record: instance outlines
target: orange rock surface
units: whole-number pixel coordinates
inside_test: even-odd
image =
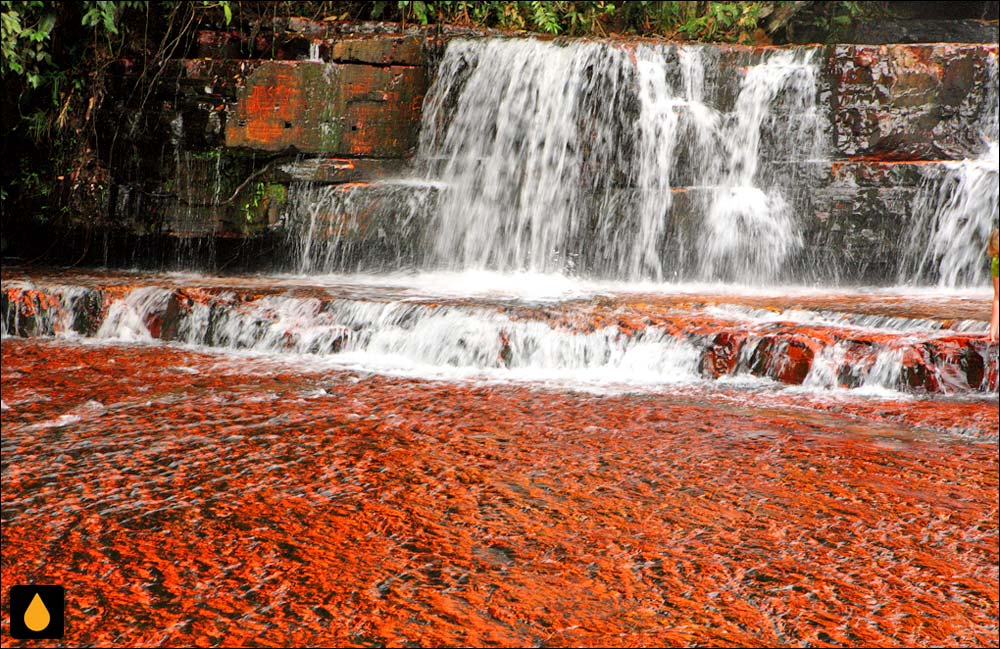
[[[66,645],[84,645],[643,645],[997,645],[998,618],[998,404],[987,399],[864,400],[700,387],[659,394],[598,395],[519,385],[449,384],[299,368],[263,359],[202,354],[168,346],[85,345],[48,340],[4,339],[2,349],[2,583],[57,583],[67,587]],[[4,617],[4,645],[29,645],[10,640]]]

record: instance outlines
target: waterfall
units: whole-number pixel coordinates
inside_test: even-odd
[[[491,40],[450,42],[436,82],[430,90],[422,129],[421,156],[432,163],[431,173],[447,183],[433,227],[435,263],[445,267],[558,272],[573,267],[581,253],[579,237],[587,226],[589,190],[608,186],[608,175],[621,172],[627,144],[616,135],[627,115],[634,116],[635,71],[627,51],[594,43],[581,43],[564,47],[538,41]],[[438,122],[447,122],[440,132]]]
[[[983,150],[980,155],[955,163],[945,163],[944,170],[928,174],[914,200],[912,228],[899,282],[937,282],[941,287],[981,286],[989,283],[988,262],[985,253],[989,233],[998,227],[998,206],[1000,199],[1000,151],[998,147],[998,126],[1000,111],[998,104],[998,73],[997,58],[994,54],[989,60],[989,77],[991,82],[986,89],[985,106],[991,106],[993,110],[986,113],[982,130]]]
[[[913,280],[936,281],[942,287],[977,286],[988,284],[988,260],[985,255],[986,243],[990,232],[997,227],[998,215],[1000,152],[995,141],[989,144],[987,151],[977,158],[948,164],[941,178],[927,180],[916,197],[914,208],[914,222],[908,254],[916,262],[908,267],[915,277],[900,277],[901,281]]]
[[[434,263],[440,267],[509,271],[566,272],[634,280],[673,278],[713,280],[747,276],[773,280],[802,243],[791,200],[786,194],[776,164],[816,158],[822,150],[822,124],[816,109],[817,70],[811,49],[767,52],[762,62],[748,66],[733,107],[727,111],[708,97],[723,98],[725,87],[707,87],[702,47],[627,46],[599,43],[553,44],[530,39],[450,42],[425,105],[420,154],[431,176],[445,187],[432,228]],[[698,224],[672,224],[673,197],[681,181],[696,194]],[[696,243],[696,254],[677,253]],[[676,245],[687,229],[687,245]]]
[[[438,186],[429,182],[397,180],[372,183],[333,185],[303,184],[292,185],[289,193],[290,211],[300,219],[297,231],[293,231],[291,244],[296,251],[299,273],[313,273],[334,270],[344,270],[352,272],[377,272],[416,266],[424,255],[423,244],[420,238],[420,224],[434,208]]]
[[[420,180],[334,188],[298,187],[291,193],[300,272],[410,269],[547,273],[622,280],[778,280],[802,245],[793,167],[822,156],[824,124],[817,107],[818,69],[812,48],[758,51],[667,45],[588,42],[560,43],[526,39],[450,40],[424,104],[417,163]],[[358,231],[377,222],[376,245],[356,246]],[[733,59],[724,66],[743,74],[719,76],[722,55]]]
[[[450,40],[424,103],[418,151],[409,178],[333,187],[292,185],[290,228],[299,272],[478,271],[559,275],[600,280],[751,283],[765,284],[838,281],[853,257],[819,263],[806,247],[823,246],[820,233],[845,227],[838,219],[825,221],[835,202],[855,200],[846,178],[847,194],[815,193],[828,169],[827,112],[818,102],[823,92],[817,48],[749,49],[643,43],[541,41],[533,39]],[[883,253],[885,270],[901,282],[951,287],[986,284],[985,238],[997,221],[997,67],[995,55],[987,60],[989,84],[975,110],[981,114],[983,152],[961,162],[920,165],[925,178],[912,204],[907,234],[886,249],[862,252],[866,260]]]
[[[784,146],[782,163],[799,162],[820,156],[822,143],[815,101],[817,90],[817,67],[811,63],[812,52],[781,51],[761,64],[748,69],[741,86],[735,109],[728,119],[722,134],[727,163],[718,190],[712,194],[700,246],[704,253],[701,276],[706,279],[754,276],[774,279],[790,256],[802,247],[802,235],[784,184],[775,177],[761,177],[763,137],[767,132],[779,137]]]

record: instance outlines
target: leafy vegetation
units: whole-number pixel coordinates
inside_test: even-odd
[[[884,11],[886,3],[836,2],[708,2],[637,0],[627,1],[522,1],[516,2],[448,0],[430,1],[400,0],[396,2],[370,2],[370,18],[418,22],[423,25],[435,23],[580,36],[618,34],[654,35],[675,39],[748,43],[771,37],[792,23],[793,16],[798,23],[821,28],[844,27],[864,11]]]
[[[232,17],[230,2],[173,2],[105,1],[58,2],[3,0],[0,4],[0,74],[6,91],[0,99],[0,117],[6,127],[0,166],[5,183],[0,192],[5,202],[0,209],[5,231],[11,223],[12,212],[42,223],[70,216],[89,224],[106,211],[110,152],[100,150],[96,121],[106,99],[110,68],[123,59],[143,61],[140,83],[151,85],[164,61],[183,51],[196,26],[204,22],[226,24]]]

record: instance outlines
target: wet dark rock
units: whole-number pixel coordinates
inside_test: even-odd
[[[709,346],[703,352],[700,363],[702,375],[711,378],[718,378],[725,375],[730,375],[735,372],[742,347],[746,340],[746,334],[723,332],[716,335]]]
[[[787,343],[784,350],[785,356],[776,369],[776,378],[785,384],[799,385],[803,383],[808,375],[815,357],[815,352],[812,346],[802,341],[794,340]]]
[[[184,298],[178,291],[174,291],[169,297],[163,310],[150,314],[145,321],[146,326],[153,338],[167,341],[176,340],[183,315],[186,311],[182,306]]]
[[[309,182],[329,184],[369,181],[401,176],[406,166],[405,159],[324,157],[301,159],[292,158],[274,163],[268,177],[282,183],[300,182]]]
[[[968,386],[972,388],[977,388],[982,385],[986,376],[986,364],[983,357],[977,349],[972,345],[967,345],[962,350],[960,360],[960,367],[965,372]]]
[[[1000,362],[998,362],[998,356],[1000,356],[1000,347],[995,343],[987,346],[986,350],[981,354],[985,361],[984,375],[981,383],[979,386],[979,392],[991,392],[996,393],[1000,384]]]
[[[103,318],[103,308],[104,298],[100,290],[90,290],[74,303],[73,330],[83,336],[94,336],[99,329]]]
[[[908,347],[903,351],[902,368],[902,374],[901,378],[904,384],[912,390],[935,393],[942,391],[937,371],[925,347]]]
[[[500,351],[498,355],[498,361],[503,364],[504,367],[510,367],[513,360],[513,353],[510,344],[509,337],[506,332],[501,332],[500,337]]]
[[[976,153],[981,145],[979,129],[983,119],[997,107],[988,105],[986,93],[972,91],[989,86],[989,59],[996,56],[996,45],[936,43],[915,45],[837,45],[830,48],[828,55],[828,77],[832,91],[835,150],[844,157],[868,156],[884,160],[951,160],[962,159]]]
[[[981,20],[915,19],[908,20],[888,18],[872,22],[862,23],[845,35],[844,42],[860,44],[874,44],[897,43],[904,44],[949,42],[956,43],[995,43],[998,37],[996,20],[990,21]]]
[[[769,336],[762,339],[757,345],[749,361],[749,371],[757,376],[766,376],[783,383],[794,385],[803,383],[810,370],[815,354],[812,346],[802,340],[782,338]]]

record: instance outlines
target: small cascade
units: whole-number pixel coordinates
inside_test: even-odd
[[[935,282],[942,287],[981,286],[989,283],[988,260],[985,253],[989,233],[997,227],[1000,198],[1000,150],[995,138],[979,158],[948,164],[943,172],[925,181],[914,204],[914,218],[907,257],[910,261],[903,269],[908,276],[899,277],[901,282]]]
[[[386,181],[369,184],[323,185],[304,184],[293,185],[289,197],[292,213],[298,215],[301,220],[290,241],[299,262],[297,272],[312,273],[336,271],[367,272],[413,268],[424,258],[423,225],[434,211],[439,185],[420,181]]]
[[[737,306],[620,301],[604,304],[579,299],[542,305],[469,298],[400,298],[376,289],[348,297],[314,288],[280,292],[230,287],[196,288],[142,286],[125,290],[22,286],[4,288],[4,335],[86,336],[123,342],[174,341],[216,350],[244,350],[265,355],[309,355],[338,365],[437,378],[484,377],[494,379],[653,386],[714,380],[763,380],[821,390],[847,388],[867,391],[955,393],[996,390],[997,367],[982,336],[985,323],[973,321],[956,322],[796,309],[778,311]],[[20,315],[35,313],[30,328]]]
[[[992,106],[992,110],[986,110],[981,128],[982,151],[978,156],[955,163],[945,163],[942,169],[928,173],[915,199],[912,210],[913,219],[905,259],[899,279],[900,283],[935,283],[943,287],[984,286],[989,284],[988,260],[985,253],[989,233],[998,227],[998,207],[1000,200],[1000,78],[996,52],[988,60],[988,77],[991,81],[985,88],[984,106]]]
[[[54,285],[41,292],[28,283],[12,282],[0,295],[3,305],[0,311],[0,333],[3,337],[12,336],[75,335],[78,330],[84,334],[94,332],[85,314],[94,307],[95,293],[83,286]]]
[[[222,199],[223,178],[222,155],[194,153],[184,150],[181,139],[183,135],[183,116],[179,115],[171,126],[171,144],[174,149],[175,189],[173,198],[177,203],[172,220],[164,225],[169,230],[181,234],[174,262],[177,268],[190,268],[205,264],[211,267],[217,263],[215,237],[221,226],[217,207]]]
[[[131,291],[122,299],[114,300],[109,307],[102,323],[96,333],[97,338],[131,341],[151,341],[154,337],[149,325],[150,320],[157,314],[163,313],[169,304],[170,292],[156,287],[141,287]]]
[[[779,51],[760,64],[750,67],[743,78],[735,109],[725,122],[721,135],[726,161],[717,190],[711,194],[699,249],[703,251],[701,278],[732,280],[754,275],[762,279],[775,279],[790,257],[802,247],[801,228],[794,215],[794,204],[788,188],[796,186],[776,169],[762,170],[766,134],[773,136],[780,145],[783,167],[822,155],[822,138],[816,102],[818,68],[812,62],[813,51]],[[780,155],[774,151],[768,160]]]
[[[636,48],[635,57],[640,115],[638,126],[637,158],[635,183],[638,195],[633,224],[611,223],[600,229],[606,232],[618,228],[635,233],[634,241],[622,241],[624,246],[637,246],[632,255],[625,249],[612,253],[611,257],[628,259],[627,268],[622,268],[628,278],[649,277],[660,280],[664,272],[660,246],[672,205],[671,170],[675,161],[680,118],[677,111],[679,103],[668,86],[665,62],[662,56],[652,48],[641,46]]]

